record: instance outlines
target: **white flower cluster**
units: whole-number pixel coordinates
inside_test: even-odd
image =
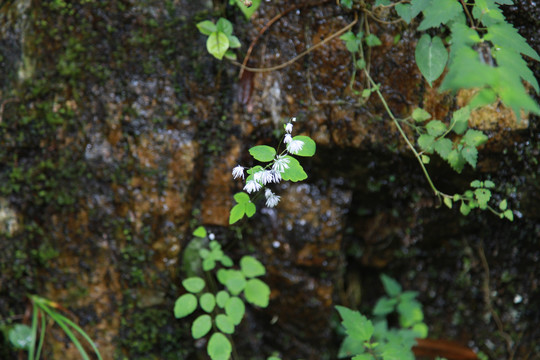
[[[253,174],[253,177],[247,181],[243,189],[245,191],[250,194],[259,191],[266,185],[272,183],[279,183],[282,179],[281,174],[286,171],[289,167],[290,160],[283,154],[281,155],[277,155],[273,161],[271,169],[263,169]],[[286,145],[286,149],[289,154],[298,154],[302,149],[304,145],[304,142],[300,140],[294,140],[291,135],[293,128],[293,123],[297,119],[293,117],[285,126],[285,131],[284,142]],[[266,202],[266,206],[270,207],[274,207],[278,204],[280,197],[272,192],[270,189],[266,188],[265,192]],[[240,178],[244,179],[245,175],[244,173],[245,167],[238,165],[232,169],[232,175],[234,179]]]

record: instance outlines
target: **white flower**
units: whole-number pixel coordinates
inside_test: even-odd
[[[274,182],[274,176],[271,170],[262,170],[254,174],[254,180],[259,183],[263,185],[265,185],[269,183]]]
[[[286,135],[285,133],[284,142],[286,144],[287,144],[291,142],[292,141],[292,137],[291,134],[287,133]]]
[[[291,120],[292,122],[296,122],[296,117],[292,117]]]
[[[273,177],[273,182],[275,183],[279,183],[281,180],[282,179],[281,174],[280,172],[273,169],[270,171]]]
[[[303,149],[304,142],[300,140],[293,140],[289,142],[287,146],[287,151],[292,154],[296,154]]]
[[[285,131],[290,134],[291,133],[293,128],[293,124],[290,122],[288,123],[287,123],[285,127]]]
[[[244,167],[237,165],[234,169],[233,167],[232,174],[233,178],[235,179],[239,177],[242,177],[240,178],[244,179]]]
[[[254,180],[248,180],[246,184],[243,189],[244,190],[248,193],[256,192],[262,188],[262,185],[258,182]]]
[[[280,199],[280,196],[275,195],[271,190],[267,188],[265,192],[265,196],[267,200],[266,202],[266,206],[271,208],[276,206],[278,203]]]
[[[278,155],[274,161],[274,164],[272,165],[272,169],[280,173],[286,171],[284,170],[289,168],[289,164],[290,160],[282,155]]]

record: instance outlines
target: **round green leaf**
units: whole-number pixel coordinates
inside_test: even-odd
[[[202,278],[198,277],[192,277],[182,280],[182,284],[186,290],[192,293],[197,293],[201,291],[205,286],[205,282]]]
[[[263,162],[268,162],[273,160],[276,154],[276,153],[275,149],[269,146],[265,145],[259,145],[249,149],[249,153],[257,160]]]
[[[250,279],[245,285],[244,294],[247,301],[255,305],[262,307],[267,307],[269,302],[270,289],[267,284],[262,281],[258,279]]]
[[[214,269],[216,264],[214,259],[210,257],[203,260],[202,267],[204,271],[209,271],[213,269]]]
[[[250,198],[248,194],[244,192],[239,192],[234,195],[234,200],[238,203],[248,203],[250,202]]]
[[[224,18],[219,18],[216,25],[217,29],[217,30],[223,32],[225,35],[229,36],[231,35],[233,31],[233,27],[232,23],[228,20]]]
[[[226,302],[225,307],[225,311],[235,325],[238,325],[242,320],[245,313],[245,304],[240,298],[236,297],[230,297]]]
[[[232,320],[227,315],[223,314],[218,314],[215,320],[217,328],[224,333],[229,334],[230,334],[234,333],[234,329],[235,325],[234,325]]]
[[[195,319],[193,323],[191,328],[192,336],[194,339],[198,339],[206,335],[210,330],[212,326],[212,321],[210,316],[206,314],[202,315],[201,315]]]
[[[220,262],[221,262],[223,266],[227,267],[231,267],[233,265],[233,261],[232,260],[229,256],[225,255],[221,257]]]
[[[229,360],[232,351],[232,347],[229,341],[226,336],[219,332],[216,332],[210,337],[207,348],[208,355],[210,356],[212,360]]]
[[[227,303],[230,298],[230,296],[228,292],[223,290],[221,291],[219,291],[216,296],[216,300],[218,307],[223,308],[225,308]]]
[[[184,294],[177,299],[175,303],[174,310],[174,314],[176,318],[182,318],[189,315],[194,312],[197,306],[197,298],[192,294]]]
[[[33,339],[32,329],[28,326],[23,324],[15,324],[9,331],[8,337],[11,343],[15,348],[24,350],[28,350]]]
[[[215,32],[211,33],[207,40],[206,44],[208,52],[218,59],[221,60],[229,47],[229,41],[227,37],[224,33],[220,31]]]
[[[227,287],[231,294],[236,295],[242,291],[246,285],[246,280],[244,276],[241,272],[237,270],[227,269],[219,269],[217,275],[218,281]]]
[[[213,294],[209,293],[206,293],[202,294],[199,300],[200,305],[203,310],[208,313],[212,312],[214,310],[216,303],[215,297]]]
[[[240,262],[240,266],[243,273],[248,278],[260,276],[264,275],[266,272],[264,265],[259,261],[253,257],[246,255],[241,258]]]
[[[302,148],[296,155],[307,157],[313,156],[315,154],[316,150],[316,144],[310,137],[306,136],[300,136],[302,135],[293,137],[293,140],[299,140],[303,142],[304,144]]]

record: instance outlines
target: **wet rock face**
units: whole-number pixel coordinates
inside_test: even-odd
[[[471,341],[482,348],[487,339],[501,346],[485,308],[486,278],[488,274],[506,325],[524,332],[525,352],[538,336],[538,287],[535,278],[539,216],[537,180],[538,128],[533,118],[528,129],[506,136],[515,123],[508,119],[504,126],[489,126],[498,110],[474,118],[472,125],[491,130],[493,161],[481,160],[479,168],[506,182],[511,204],[522,215],[513,225],[481,213],[464,218],[437,206],[421,174],[374,95],[365,103],[349,88],[352,60],[342,41],[335,39],[279,72],[253,73],[237,84],[237,69],[208,55],[194,23],[211,16],[212,4],[189,1],[131,1],[73,3],[65,8],[40,3],[28,8],[1,8],[0,70],[12,75],[0,77],[0,98],[18,98],[4,106],[0,135],[0,265],[0,316],[24,312],[22,297],[28,292],[50,297],[72,310],[100,347],[105,358],[193,358],[203,343],[192,344],[187,323],[172,319],[172,306],[179,293],[181,255],[194,227],[203,224],[222,236],[234,258],[252,252],[266,265],[272,294],[268,309],[250,309],[237,336],[238,348],[259,359],[277,349],[285,358],[332,359],[338,344],[331,322],[336,302],[360,308],[367,314],[382,291],[376,276],[383,271],[403,282],[405,288],[421,290],[428,323],[438,336]],[[274,145],[284,120],[296,115],[295,133],[309,134],[319,145],[315,159],[302,161],[309,178],[305,183],[278,185],[281,202],[274,210],[257,203],[259,213],[242,227],[228,229],[228,217],[233,195],[243,187],[229,175],[235,164],[253,165],[247,149],[258,144]],[[264,4],[249,24],[229,7],[226,14],[237,21],[235,31],[246,46],[268,20],[294,5],[298,7],[270,27],[255,46],[250,65],[264,67],[281,64],[352,22],[355,17],[329,1],[310,4],[303,2],[275,1]],[[397,25],[387,26],[371,21],[365,24],[384,44],[372,50],[370,68],[396,116],[407,116],[414,107],[423,106],[442,121],[457,105],[452,98],[424,85],[412,58],[416,33]],[[444,164],[432,161],[433,178],[450,191],[461,192],[476,175],[466,171],[458,177]],[[74,349],[62,346],[52,347],[50,358],[76,357]],[[535,13],[530,1],[509,10],[518,23],[520,11]],[[536,28],[526,21],[518,27],[534,39]],[[354,90],[363,90],[367,80],[359,76],[353,83]],[[480,244],[491,269],[487,274],[480,258]]]

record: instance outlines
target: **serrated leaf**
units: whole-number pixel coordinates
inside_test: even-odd
[[[242,320],[245,313],[245,304],[240,298],[236,297],[230,297],[226,302],[225,307],[225,311],[227,315],[232,319],[233,324],[238,325]]]
[[[212,321],[210,316],[206,314],[202,315],[201,315],[194,320],[192,324],[191,330],[192,336],[194,339],[198,339],[206,335],[211,329],[212,325]]]
[[[207,350],[208,354],[212,360],[229,360],[231,355],[232,350],[232,346],[230,342],[225,335],[219,332],[215,332],[210,338],[208,343]]]
[[[446,206],[450,209],[452,208],[453,204],[452,199],[448,197],[444,197],[443,201]]]
[[[511,49],[528,56],[540,62],[540,56],[536,52],[518,32],[512,25],[506,22],[501,22],[490,26],[489,25],[487,33],[484,37],[484,39],[490,41],[496,46]]]
[[[364,348],[364,343],[356,341],[351,336],[347,335],[341,344],[338,353],[338,359],[349,357],[355,354],[360,354],[366,351],[365,346]]]
[[[432,38],[428,34],[424,34],[418,42],[415,51],[415,59],[418,67],[430,86],[432,86],[432,82],[438,78],[443,72],[448,60],[448,53],[441,39],[437,36]]]
[[[470,116],[470,110],[469,106],[464,106],[466,107],[461,108],[453,113],[452,118],[452,130],[457,134],[463,134],[468,127],[468,120]]]
[[[223,314],[218,314],[220,315],[217,315],[215,320],[217,328],[224,333],[229,334],[235,333],[234,332],[234,327],[235,327],[231,319],[227,315]]]
[[[207,234],[205,227],[201,226],[199,226],[194,230],[193,235],[200,238],[204,238],[208,235]]]
[[[238,203],[248,203],[250,202],[250,198],[248,194],[244,192],[239,192],[234,195],[234,200]]]
[[[483,88],[487,86],[495,86],[500,79],[495,67],[490,66],[480,61],[479,53],[467,46],[452,46],[452,60],[449,65],[449,69],[440,86],[438,91],[466,89],[467,88]]]
[[[373,309],[373,315],[376,316],[383,316],[388,314],[394,311],[394,309],[397,303],[397,299],[390,299],[384,296],[380,298],[379,298],[375,305]]]
[[[211,34],[208,38],[206,44],[208,52],[218,59],[221,60],[229,47],[229,41],[227,37],[224,33],[220,31],[216,31]]]
[[[228,37],[231,35],[232,35],[233,30],[233,26],[231,22],[228,20],[224,18],[219,18],[216,24],[217,30],[223,33]]]
[[[266,270],[264,266],[260,261],[255,258],[251,256],[246,255],[241,258],[240,262],[240,266],[243,273],[248,278],[260,276],[266,274]]]
[[[342,324],[345,328],[347,333],[351,338],[360,343],[367,341],[372,337],[374,329],[372,322],[358,312],[339,305],[335,307],[339,313],[342,319]]]
[[[249,149],[249,153],[257,160],[263,162],[268,162],[273,160],[276,154],[276,150],[273,148],[269,146],[265,145],[259,145]]]
[[[218,31],[216,25],[212,22],[208,20],[206,20],[201,22],[200,22],[196,25],[200,32],[203,34],[208,36],[214,32]]]
[[[268,306],[269,301],[270,289],[267,284],[262,281],[258,279],[251,279],[247,281],[245,286],[244,293],[247,301],[253,304],[264,308]]]
[[[192,293],[197,293],[201,291],[205,286],[205,282],[202,278],[198,277],[189,277],[191,278],[187,278],[182,281],[182,284],[186,290]]]
[[[467,216],[470,212],[471,211],[470,207],[463,202],[462,202],[460,207],[460,211],[462,215]]]
[[[444,25],[457,16],[463,11],[461,6],[458,1],[454,0],[437,0],[431,2],[423,11],[424,16],[424,20],[419,24],[418,30],[425,30],[434,27],[438,27],[442,24]]]
[[[206,293],[202,294],[199,300],[199,303],[201,307],[205,312],[209,313],[213,311],[215,307],[216,303],[215,296],[211,293]]]
[[[504,68],[508,72],[512,73],[514,76],[519,77],[530,84],[538,94],[540,90],[538,82],[536,78],[531,70],[527,65],[527,64],[520,54],[512,49],[504,48],[497,48],[493,53],[493,55],[497,61],[497,65]]]
[[[380,46],[382,43],[379,38],[375,35],[371,33],[365,38],[366,45],[370,47]]]
[[[228,292],[224,290],[222,290],[218,292],[216,296],[216,302],[218,306],[219,307],[224,309],[227,303],[230,298],[230,296]]]
[[[174,314],[176,318],[182,318],[189,315],[194,312],[197,307],[197,298],[192,294],[184,294],[177,299],[175,303],[174,310]]]
[[[488,189],[482,188],[474,190],[474,193],[477,200],[480,208],[485,209],[485,207],[489,201],[491,197],[491,191]]]
[[[447,129],[445,124],[439,120],[432,120],[426,125],[426,129],[429,135],[436,137],[442,135],[446,130]]]
[[[240,203],[236,205],[231,209],[231,210],[229,218],[229,224],[233,224],[240,220],[244,215],[245,213],[246,207],[246,203]]]
[[[461,173],[465,164],[465,160],[461,154],[458,150],[454,149],[448,155],[448,156],[447,160],[450,165],[456,172]]]
[[[486,142],[487,142],[488,138],[482,131],[472,129],[468,129],[462,140],[465,144],[469,146],[476,147],[482,145]]]
[[[246,203],[245,208],[245,213],[248,217],[252,217],[255,213],[256,211],[256,207],[253,203],[249,202],[251,203]]]
[[[432,146],[434,142],[434,137],[428,134],[423,134],[421,135],[420,135],[417,141],[421,149],[430,154],[433,150]]]
[[[453,145],[452,141],[446,138],[439,138],[433,145],[434,150],[444,159],[446,160],[447,159],[449,154],[452,150]]]
[[[413,112],[411,116],[415,122],[423,122],[431,118],[431,114],[425,110],[421,108],[416,108]]]
[[[507,201],[508,200],[504,199],[499,203],[499,208],[501,211],[505,211],[507,208]]]
[[[468,163],[474,168],[476,168],[478,153],[477,149],[475,147],[471,146],[465,146],[461,151],[462,156],[465,160]]]
[[[281,175],[283,180],[289,180],[293,182],[296,182],[304,180],[307,178],[307,175],[300,164],[299,161],[291,156],[288,155],[284,157],[289,160],[288,164],[289,168],[284,171]]]
[[[380,274],[380,278],[383,284],[383,286],[387,294],[391,297],[395,297],[399,295],[402,291],[402,288],[400,284],[395,280],[384,274]]]
[[[310,157],[314,155],[316,151],[316,144],[310,137],[306,136],[300,136],[302,135],[293,137],[293,140],[296,140],[303,141],[304,144],[301,150],[297,153],[295,155],[306,157]]]

